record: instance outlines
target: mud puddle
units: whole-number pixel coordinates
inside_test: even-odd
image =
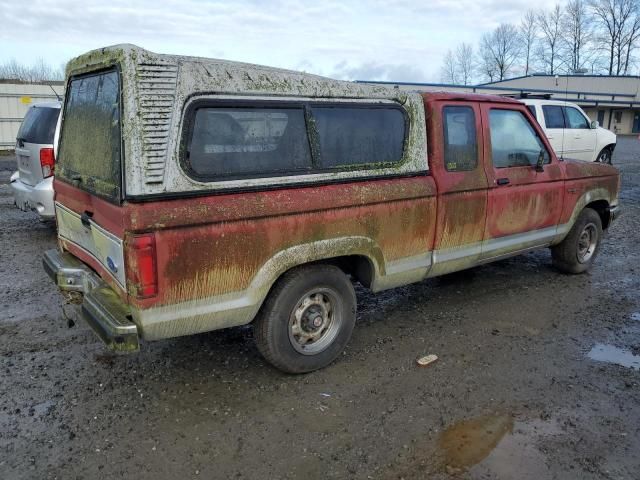
[[[473,475],[488,475],[499,478],[540,479],[551,478],[551,473],[545,462],[545,455],[534,445],[538,437],[554,434],[560,432],[553,423],[538,420],[518,421],[509,414],[498,414],[478,417],[456,423],[444,431],[439,438],[438,447],[444,458],[445,468],[448,473],[455,476],[467,472]]]
[[[640,370],[640,355],[635,355],[629,350],[605,344],[597,343],[589,352],[587,355],[591,360],[615,364],[625,367]]]

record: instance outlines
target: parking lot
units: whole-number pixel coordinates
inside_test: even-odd
[[[15,209],[7,181],[15,166],[12,156],[0,158],[0,479],[134,478],[149,479],[202,478],[399,478],[637,479],[640,468],[640,375],[640,140],[620,137],[612,162],[623,171],[622,216],[608,233],[594,268],[587,275],[565,276],[554,270],[546,250],[375,295],[358,291],[358,322],[345,354],[329,368],[302,376],[284,375],[264,362],[253,345],[250,327],[143,344],[139,354],[124,356],[110,355],[79,316],[77,305],[63,306],[65,300],[41,268],[41,252],[55,246],[55,227]],[[425,369],[416,366],[415,357],[433,353],[440,359]]]

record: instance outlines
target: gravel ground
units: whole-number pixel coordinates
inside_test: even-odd
[[[351,343],[341,359],[325,370],[302,376],[287,376],[266,365],[253,346],[250,329],[234,329],[142,345],[139,355],[117,356],[109,354],[81,319],[70,329],[62,309],[63,299],[41,268],[41,252],[56,245],[52,226],[14,208],[7,180],[15,163],[9,156],[0,160],[0,479],[134,478],[138,479],[219,478],[269,479],[273,478],[472,479],[639,479],[640,465],[640,251],[640,141],[621,137],[613,161],[623,170],[622,217],[608,233],[595,267],[588,275],[564,276],[551,268],[549,251],[541,251],[376,295],[360,290],[358,322]],[[437,353],[439,361],[424,369],[415,365],[416,356]],[[66,307],[67,316],[77,317],[76,307]]]

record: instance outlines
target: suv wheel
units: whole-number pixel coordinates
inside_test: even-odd
[[[606,146],[599,154],[596,161],[600,163],[612,165],[612,153],[610,148]]]
[[[574,225],[565,239],[559,244],[551,248],[554,265],[560,270],[566,273],[577,274],[587,271],[593,263],[599,251],[602,237],[602,225],[600,217],[596,211],[590,208],[585,208],[578,217]]]
[[[353,285],[347,276],[339,268],[329,265],[310,265],[297,268],[286,273],[278,281],[265,301],[254,323],[254,334],[257,347],[267,361],[284,372],[291,373],[305,373],[327,366],[343,351],[350,338],[355,323],[356,299]]]

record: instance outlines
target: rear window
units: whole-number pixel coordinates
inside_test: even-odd
[[[318,134],[320,151],[320,168],[328,168],[355,165],[394,163],[401,161],[405,134],[405,119],[401,110],[397,108],[349,107],[335,106],[337,107],[312,107],[312,114]]]
[[[55,131],[60,109],[56,108],[34,106],[28,110],[18,132],[17,139],[27,143],[44,144],[53,144]]]
[[[80,188],[112,200],[119,200],[121,192],[121,151],[120,96],[119,75],[115,69],[71,79],[67,92],[59,152],[59,166],[56,171],[58,176],[76,183]]]

